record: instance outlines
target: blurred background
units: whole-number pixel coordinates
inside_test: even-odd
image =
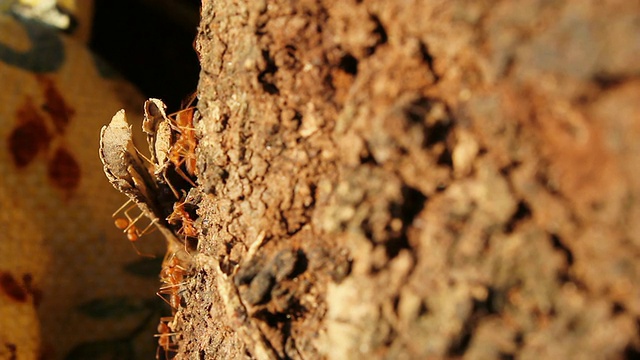
[[[170,314],[170,309],[156,294],[160,285],[158,276],[166,245],[158,232],[142,237],[137,245],[141,252],[155,254],[155,259],[138,256],[121,231],[114,227],[112,214],[127,200],[106,181],[98,155],[100,130],[119,109],[125,108],[139,148],[147,148],[140,130],[143,102],[148,96],[164,99],[171,112],[179,109],[182,100],[196,90],[199,71],[198,61],[193,45],[198,23],[199,2],[187,0],[59,0],[0,0],[0,207],[0,231],[0,359],[145,359],[165,356],[164,351],[158,352],[156,333],[159,317]]]
[[[164,99],[170,110],[178,108],[182,99],[196,90],[199,73],[199,63],[193,46],[199,22],[199,11],[200,1],[192,0],[96,0],[89,46],[90,49],[104,59],[129,81],[136,85],[145,96]]]

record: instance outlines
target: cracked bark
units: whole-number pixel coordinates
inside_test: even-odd
[[[205,195],[199,204],[200,252],[193,259],[195,270],[184,291],[180,356],[188,358],[353,358],[630,358],[638,355],[640,317],[638,195],[640,91],[637,39],[640,12],[637,4],[607,1],[599,5],[570,0],[559,2],[530,1],[525,5],[505,1],[395,2],[373,1],[204,1],[197,45],[202,65],[198,109],[203,117],[196,127],[201,137],[198,149],[199,186]]]

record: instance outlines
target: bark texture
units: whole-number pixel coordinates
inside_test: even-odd
[[[491,359],[619,359],[639,356],[640,286],[640,141],[640,4],[629,1],[407,1],[262,1],[204,0],[197,46],[202,66],[199,94],[198,188],[203,194],[198,206],[200,239],[177,319],[180,330],[180,355],[187,358],[400,359],[450,358]]]

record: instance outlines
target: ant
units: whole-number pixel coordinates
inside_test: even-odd
[[[184,277],[187,270],[181,265],[181,261],[178,256],[178,252],[173,252],[165,257],[160,275],[160,279],[164,285],[156,294],[171,306],[174,316],[160,318],[160,322],[157,329],[159,334],[155,335],[158,339],[158,348],[156,358],[158,359],[160,355],[160,348],[164,349],[166,359],[169,359],[169,352],[178,352],[178,345],[172,341],[171,337],[180,334],[172,331],[175,326],[175,315],[180,305],[181,299],[179,292],[179,288],[184,282]],[[168,300],[162,295],[170,295]]]
[[[157,219],[152,220],[143,230],[139,230],[135,224],[145,215],[142,213],[135,218],[132,218],[128,212],[137,205],[134,204],[126,208],[132,201],[130,198],[128,201],[124,203],[121,207],[112,214],[115,226],[124,232],[138,255],[145,257],[155,257],[154,255],[141,253],[136,246],[135,243],[141,237],[154,231],[156,228],[151,227],[156,223]],[[121,212],[121,210],[125,217],[117,217],[117,214]]]
[[[173,321],[175,317],[171,316],[172,317],[161,317],[157,328],[158,334],[154,335],[154,337],[158,337],[158,348],[156,354],[156,359],[160,360],[160,348],[164,349],[165,355],[164,359],[169,359],[169,352],[177,353],[179,347],[172,341],[171,337],[179,334],[180,333],[170,332],[172,331],[169,325],[169,323]]]
[[[162,286],[156,294],[168,304],[169,304],[174,312],[179,308],[181,299],[178,290],[180,285],[184,284],[184,274],[186,270],[180,263],[175,251],[172,255],[164,260],[162,269],[160,273],[160,281],[167,285]],[[169,295],[169,300],[167,300],[163,295]]]
[[[182,202],[176,202],[174,205],[174,210],[167,218],[168,223],[176,226],[178,222],[181,222],[181,227],[175,232],[179,235],[185,236],[184,237],[185,250],[188,254],[188,237],[198,237],[198,232],[194,225],[194,221],[188,211],[185,210],[185,205],[187,201],[186,195]]]
[[[181,298],[177,290],[180,285],[184,284],[182,283],[174,285],[167,285],[160,288],[156,295],[158,296],[166,303],[171,307],[174,314],[178,310],[179,306],[180,308]],[[168,295],[168,300],[163,296],[164,295]]]
[[[143,156],[154,168],[154,173],[158,180],[167,184],[179,200],[179,192],[172,183],[167,173],[167,165],[173,165],[173,171],[187,182],[192,187],[196,186],[194,179],[196,172],[196,164],[195,151],[196,143],[195,130],[193,126],[193,120],[196,109],[190,105],[195,98],[195,93],[187,104],[183,103],[183,109],[169,115],[165,114],[166,105],[159,99],[150,99],[144,103],[145,119],[143,123],[143,130],[147,133],[147,137],[152,153],[151,161]]]
[[[193,125],[193,121],[195,114],[195,107],[191,106],[196,96],[193,96],[187,104],[184,109],[170,115],[169,118],[173,120],[174,128],[181,134],[174,143],[169,152],[168,157],[170,161],[174,164],[177,173],[193,186],[197,185],[190,179],[197,174],[195,151],[197,143],[195,131]],[[182,171],[181,167],[184,163],[187,174]]]
[[[184,274],[186,271],[186,269],[180,265],[180,261],[174,252],[173,254],[163,261],[163,267],[160,273],[160,278],[163,283],[176,285],[182,282],[184,278]]]

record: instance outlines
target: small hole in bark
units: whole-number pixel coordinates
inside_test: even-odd
[[[390,210],[393,217],[402,221],[402,229],[396,230],[391,228],[387,229],[392,236],[385,244],[386,249],[386,253],[389,259],[393,258],[398,255],[401,250],[411,248],[406,233],[407,229],[413,222],[415,218],[423,209],[427,198],[423,193],[416,189],[405,185],[402,189],[403,200],[401,204],[393,203]]]
[[[499,313],[500,306],[497,302],[499,294],[494,288],[488,288],[487,298],[484,300],[474,300],[471,312],[465,323],[460,335],[457,340],[454,340],[449,348],[448,355],[453,356],[462,356],[467,350],[471,342],[475,330],[480,320],[486,316]]]
[[[300,249],[298,249],[296,253],[297,258],[295,267],[294,268],[292,272],[289,276],[289,278],[294,278],[300,275],[306,271],[309,265],[308,263],[308,259],[304,252]]]
[[[400,297],[397,295],[393,296],[392,297],[392,307],[394,311],[395,314],[398,314],[398,310]]]
[[[226,181],[229,177],[229,173],[225,170],[223,169],[220,173],[220,177],[223,182],[227,182]]]
[[[406,249],[410,248],[410,243],[409,245],[408,239],[405,234],[401,235],[401,236],[391,239],[385,243],[385,248],[387,256],[390,259],[395,258],[399,254],[402,249]]]
[[[445,148],[442,152],[438,157],[436,162],[438,165],[445,166],[452,168],[453,168],[452,155],[448,148]]]
[[[429,128],[428,127],[427,133],[425,139],[425,147],[431,147],[437,143],[445,141],[450,131],[452,126],[450,122],[439,121]]]
[[[618,302],[614,302],[612,307],[612,311],[613,315],[617,315],[622,313],[626,311],[624,305]]]
[[[488,314],[495,314],[499,313],[502,307],[502,304],[500,300],[500,293],[491,287],[488,287],[487,290],[488,292],[486,300],[482,301],[478,301],[477,305],[479,309],[482,308]]]
[[[263,49],[262,54],[266,64],[266,68],[258,75],[258,79],[262,86],[264,91],[271,95],[275,95],[279,94],[279,88],[274,84],[273,74],[275,74],[278,69],[274,61],[271,57],[268,51],[264,50]]]
[[[350,54],[347,54],[341,58],[339,65],[340,68],[347,73],[355,76],[357,74],[358,70],[358,61],[355,57]]]
[[[521,162],[519,161],[514,161],[503,167],[499,170],[501,175],[505,176],[509,176],[513,170],[517,169],[521,164]],[[486,150],[485,148],[485,152],[486,154]]]
[[[453,126],[448,109],[441,103],[436,100],[424,97],[420,97],[410,102],[403,107],[404,115],[409,122],[422,126],[424,134],[422,147],[431,148],[436,144],[446,142]],[[443,163],[447,163],[445,158]]]
[[[422,300],[418,309],[418,316],[422,316],[427,315],[430,311],[426,304]]]
[[[551,234],[551,239],[553,246],[564,254],[566,258],[568,266],[571,266],[574,262],[574,258],[572,253],[569,248],[565,246],[558,235],[554,234]]]
[[[531,217],[531,211],[529,207],[526,202],[520,201],[515,212],[509,221],[505,224],[505,233],[512,233],[518,225],[518,224],[527,219]]]
[[[458,339],[454,340],[449,349],[447,355],[455,357],[464,355],[467,350],[472,339],[472,330],[467,326],[465,326],[460,337]]]
[[[382,24],[377,16],[371,14],[370,18],[376,25],[372,33],[377,37],[375,44],[367,49],[367,53],[369,56],[374,54],[378,46],[387,43],[388,39],[387,33]]]
[[[617,86],[623,83],[627,79],[622,76],[614,76],[603,74],[596,74],[592,79],[593,82],[603,90],[607,90]]]
[[[276,314],[272,313],[265,309],[257,311],[254,315],[254,317],[263,321],[271,328],[275,328],[279,327],[278,325],[287,321],[286,314]]]
[[[365,141],[364,148],[360,153],[359,155],[361,164],[367,164],[378,165],[377,161],[375,159],[372,154],[369,144]]]
[[[401,218],[405,224],[410,225],[413,221],[416,216],[421,212],[424,207],[427,197],[419,190],[405,185],[402,188],[402,193],[404,202],[402,206],[399,210],[400,219]]]
[[[515,345],[519,348],[524,344],[524,336],[522,332],[517,332],[515,335],[513,340]]]
[[[426,44],[421,42],[420,45],[420,52],[422,56],[423,60],[427,65],[429,69],[433,75],[436,82],[440,79],[438,75],[435,71],[433,63],[433,57],[430,53]]]
[[[408,120],[414,123],[422,124],[424,119],[431,109],[431,101],[427,98],[421,97],[412,101],[405,106],[405,115]]]

